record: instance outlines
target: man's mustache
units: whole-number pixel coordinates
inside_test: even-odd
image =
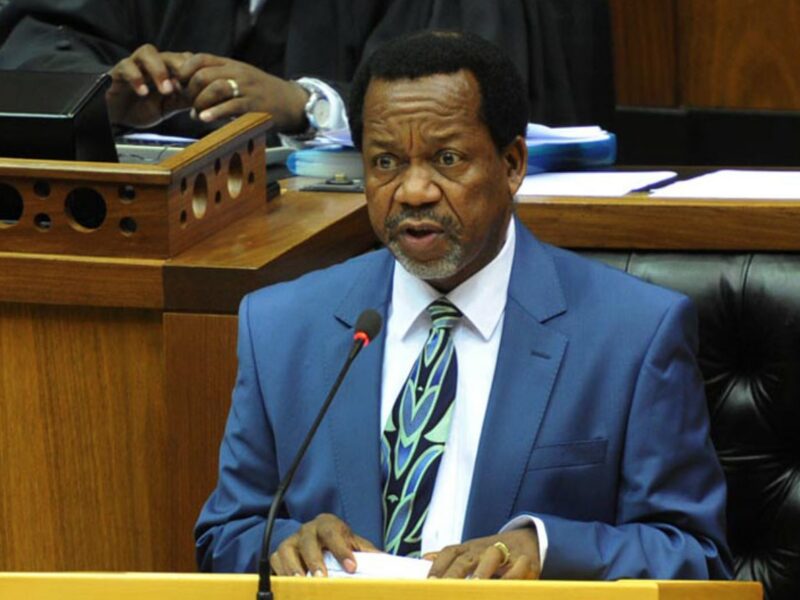
[[[425,207],[419,208],[411,208],[407,207],[402,209],[397,213],[386,218],[384,222],[384,228],[388,233],[390,238],[394,237],[402,223],[409,220],[414,221],[420,221],[422,220],[436,223],[440,226],[445,234],[449,236],[454,236],[459,234],[461,228],[459,223],[450,215],[438,215],[434,209]]]

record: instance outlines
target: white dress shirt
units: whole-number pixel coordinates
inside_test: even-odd
[[[427,518],[423,527],[421,549],[423,553],[439,550],[447,545],[460,543],[480,437],[493,380],[502,333],[507,293],[513,261],[515,242],[514,219],[509,224],[504,245],[498,255],[484,268],[445,296],[464,314],[461,321],[452,331],[457,358],[458,370],[455,404],[449,435],[438,471]],[[391,302],[388,313],[384,351],[381,405],[381,426],[387,422],[399,392],[423,346],[432,324],[425,307],[443,295],[427,283],[411,274],[396,262],[394,272]],[[541,520],[524,518],[512,520],[503,530],[534,524],[540,536],[540,559],[543,564],[546,547],[546,534]]]

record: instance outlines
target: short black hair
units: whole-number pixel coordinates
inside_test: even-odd
[[[348,107],[348,118],[355,147],[361,150],[363,131],[363,104],[369,83],[374,79],[389,81],[404,79],[415,79],[438,74],[451,74],[463,70],[471,72],[477,81],[481,95],[479,117],[488,128],[493,141],[499,151],[505,148],[518,134],[524,137],[528,118],[528,109],[524,82],[514,64],[498,47],[473,33],[429,30],[398,37],[382,46],[360,66],[353,79]]]

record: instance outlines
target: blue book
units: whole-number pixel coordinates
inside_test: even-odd
[[[584,170],[614,164],[616,157],[616,136],[596,126],[554,128],[532,123],[527,127],[526,140],[529,154],[528,161],[528,175],[550,171],[575,170]]]

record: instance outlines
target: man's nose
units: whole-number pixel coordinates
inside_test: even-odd
[[[442,191],[434,179],[435,175],[429,165],[411,164],[405,171],[401,184],[396,193],[395,199],[401,203],[409,205],[420,205],[431,204],[439,201],[442,195]]]

